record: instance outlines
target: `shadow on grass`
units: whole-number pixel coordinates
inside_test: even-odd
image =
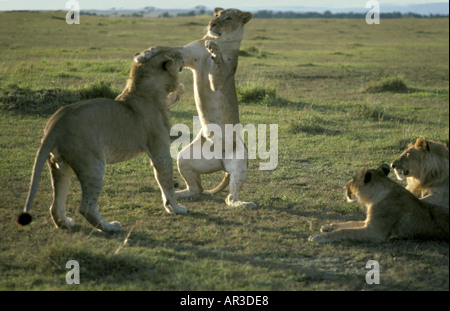
[[[128,248],[145,247],[152,251],[149,255],[156,258],[149,259],[146,255],[139,259],[125,252],[117,256],[108,256],[94,255],[83,252],[77,254],[81,259],[80,266],[84,265],[86,270],[90,270],[85,277],[91,281],[115,282],[119,285],[125,282],[145,282],[154,285],[160,284],[166,289],[186,290],[179,283],[180,272],[188,285],[190,278],[203,273],[211,274],[212,279],[221,271],[209,271],[197,270],[212,267],[222,266],[223,271],[234,271],[234,278],[233,283],[237,290],[248,283],[248,279],[253,271],[265,270],[267,274],[251,281],[253,287],[269,288],[273,290],[285,290],[287,285],[276,276],[280,274],[289,275],[289,282],[293,285],[300,288],[322,283],[341,288],[346,286],[352,289],[359,289],[366,288],[364,264],[368,260],[373,259],[370,254],[388,252],[399,258],[407,258],[421,261],[425,260],[422,255],[418,254],[418,250],[441,254],[448,243],[434,241],[400,240],[378,244],[374,243],[340,243],[339,247],[362,251],[368,255],[358,260],[337,258],[335,254],[317,257],[312,256],[310,250],[303,254],[298,249],[292,250],[280,250],[276,251],[264,249],[251,253],[239,251],[239,246],[232,245],[221,248],[196,245],[189,243],[179,243],[167,240],[155,240],[145,232],[132,232]],[[391,279],[384,282],[383,287],[387,288],[408,289],[422,289],[421,284],[402,284],[401,280]],[[205,290],[204,285],[193,282],[188,289]],[[321,250],[326,246],[313,244],[307,247]],[[193,262],[198,265],[186,270],[186,265],[191,266]],[[310,243],[300,238],[298,243]],[[248,270],[248,264],[253,268]],[[208,283],[213,284],[209,278]]]
[[[121,256],[107,255],[99,253],[98,254],[88,250],[80,250],[75,247],[67,246],[65,247],[52,249],[48,255],[49,263],[50,267],[52,267],[55,273],[65,273],[68,271],[65,266],[66,262],[70,260],[75,260],[79,262],[80,266],[80,273],[84,281],[97,281],[101,279],[104,281],[111,277],[118,278],[122,280],[130,279],[131,280],[135,278],[134,274],[141,270],[151,269],[151,266],[144,260],[139,259],[134,256],[129,256],[122,254]]]
[[[113,248],[109,250],[90,248],[86,249],[84,244],[66,245],[56,245],[46,252],[44,270],[56,275],[64,282],[64,276],[69,270],[64,266],[68,260],[77,260],[80,265],[81,284],[91,287],[113,289],[130,287],[145,290],[217,290],[232,285],[234,290],[245,290],[249,287],[253,290],[278,290],[312,288],[319,286],[325,288],[370,289],[365,282],[364,264],[378,254],[388,254],[388,260],[381,256],[384,265],[392,265],[389,258],[398,258],[400,264],[405,258],[419,262],[432,262],[433,258],[425,254],[448,254],[448,243],[435,241],[399,240],[379,244],[343,242],[332,246],[337,250],[333,252],[330,247],[307,242],[308,233],[303,234],[280,227],[266,227],[254,222],[249,229],[257,240],[259,235],[287,247],[245,249],[242,243],[228,244],[226,233],[210,239],[224,239],[220,244],[211,246],[205,243],[156,237],[148,231],[136,229],[128,236],[127,230],[115,234],[93,233],[96,239],[107,240],[121,246],[125,238],[129,238],[127,245],[116,254]],[[238,221],[228,220],[214,214],[193,211],[184,216],[202,220],[205,226],[210,223],[225,231],[244,225]],[[423,284],[407,282],[403,284],[400,279],[390,278],[383,278],[383,284],[377,289],[423,289]],[[350,254],[355,251],[365,254],[355,258],[348,256],[342,256],[341,251]],[[309,219],[318,215],[298,212],[297,214]],[[291,247],[288,241],[298,240],[298,246]],[[223,283],[222,275],[228,275],[228,283]],[[418,270],[414,272],[418,278],[423,277]],[[445,284],[435,286],[444,288]]]

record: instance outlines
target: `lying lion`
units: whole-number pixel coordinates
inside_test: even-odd
[[[223,150],[221,159],[214,158],[208,159],[202,155],[199,159],[193,157],[193,150],[195,145],[203,145],[208,141],[212,141],[215,145],[224,146],[225,125],[229,124],[233,126],[240,123],[234,76],[237,68],[240,45],[244,31],[244,25],[251,20],[253,14],[233,9],[215,8],[214,17],[209,24],[207,35],[200,40],[190,43],[182,48],[185,66],[194,72],[194,85],[195,101],[202,128],[192,143],[181,151],[178,156],[178,169],[187,186],[185,190],[177,191],[176,196],[182,198],[190,197],[202,193],[212,194],[221,191],[230,183],[230,192],[226,199],[227,205],[235,207],[242,206],[256,206],[251,202],[240,201],[239,193],[246,179],[247,171],[248,153],[240,136],[236,135],[234,143],[235,147],[229,155]],[[220,185],[209,191],[204,191],[201,182],[201,175],[216,172],[224,169],[226,173]],[[216,134],[212,135],[209,126],[210,124],[221,127],[222,136]],[[236,156],[238,147],[243,153],[242,159]]]
[[[359,201],[367,206],[367,217],[365,221],[353,221],[328,224],[321,227],[321,234],[316,234],[309,237],[310,241],[324,243],[337,242],[347,240],[361,242],[381,242],[393,238],[428,238],[449,240],[449,209],[431,205],[421,201],[399,184],[387,177],[390,170],[389,165],[384,165],[377,169],[363,169],[348,182],[345,188],[345,192],[348,202]]]
[[[165,47],[154,47],[135,55],[128,82],[123,92],[114,100],[104,98],[88,100],[62,107],[50,118],[46,125],[42,142],[35,159],[31,183],[24,211],[17,219],[19,224],[25,225],[31,222],[30,209],[37,190],[44,164],[47,160],[51,175],[53,190],[53,202],[49,210],[56,227],[70,228],[74,226],[74,220],[66,216],[65,203],[74,171],[81,183],[82,195],[79,211],[89,223],[101,231],[112,232],[121,230],[121,224],[116,221],[109,223],[102,218],[98,210],[97,201],[101,190],[106,165],[131,159],[145,153],[150,157],[160,189],[165,210],[170,213],[186,213],[186,207],[177,204],[174,198],[173,167],[169,147],[169,120],[167,112],[167,98],[169,93],[180,89],[178,81],[178,72],[183,68],[183,61],[179,50]]]
[[[449,208],[449,151],[446,145],[432,141],[428,141],[423,137],[419,137],[414,144],[409,144],[408,148],[391,164],[396,176],[400,180],[407,180],[407,189],[423,201],[433,204]]]

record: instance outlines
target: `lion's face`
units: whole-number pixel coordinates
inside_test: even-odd
[[[355,194],[357,192],[357,188],[355,182],[355,177],[354,177],[346,184],[345,189],[345,195],[347,202],[354,202],[358,200],[358,199]]]
[[[377,195],[376,186],[378,182],[384,183],[385,177],[389,174],[390,170],[389,165],[384,164],[377,169],[369,169],[365,168],[361,169],[359,173],[354,176],[345,186],[345,194],[347,202],[351,202],[360,201],[364,203],[369,202],[373,200],[374,195]]]
[[[394,170],[396,176],[398,180],[403,180],[407,177],[416,177],[420,169],[420,163],[422,163],[425,156],[425,151],[420,149],[416,149],[414,145],[410,144],[406,150],[390,165]]]
[[[210,22],[208,28],[208,35],[212,37],[218,38],[223,36],[227,34],[231,34],[239,30],[252,18],[252,14],[249,12],[242,12],[238,10],[234,9],[229,9],[225,10],[217,7],[214,11],[214,18]]]
[[[425,137],[419,137],[414,144],[409,144],[408,148],[393,162],[392,162],[391,166],[394,170],[396,176],[398,180],[403,180],[407,177],[419,178],[420,171],[423,164],[427,155],[431,151],[430,147],[430,143],[426,141]]]
[[[448,178],[448,149],[446,145],[438,142],[428,141],[423,137],[419,137],[414,144],[409,144],[408,148],[391,164],[398,179],[402,180],[407,177],[415,180],[419,180],[422,185],[424,185],[430,182],[442,181]]]
[[[183,58],[181,52],[178,48],[164,47],[156,46],[158,47],[153,47],[135,55],[134,59],[135,63],[133,69],[135,78],[144,81],[148,80],[150,82],[152,77],[157,77],[160,85],[164,85],[167,92],[174,92],[178,86],[178,74],[183,68]]]

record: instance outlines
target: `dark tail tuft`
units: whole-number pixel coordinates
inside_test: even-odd
[[[28,213],[24,212],[17,216],[17,217],[16,221],[18,225],[23,226],[28,225],[32,220],[32,216]]]

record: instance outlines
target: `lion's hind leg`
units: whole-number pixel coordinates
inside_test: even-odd
[[[98,198],[102,189],[104,172],[105,168],[105,162],[97,161],[89,164],[91,166],[80,169],[74,168],[80,182],[82,191],[82,196],[79,211],[91,225],[102,231],[110,233],[121,231],[121,224],[116,221],[110,223],[102,218],[98,210]]]
[[[254,208],[258,206],[254,203],[240,200],[239,195],[242,188],[246,179],[247,173],[247,158],[243,159],[236,159],[224,160],[224,165],[225,169],[230,175],[230,192],[225,200],[227,205],[231,207],[235,207]]]
[[[67,163],[62,161],[56,162],[50,160],[48,163],[50,169],[53,191],[53,200],[52,204],[50,208],[50,212],[54,223],[58,228],[65,228],[69,229],[73,227],[75,223],[74,223],[73,219],[66,216],[66,199],[70,188],[71,180],[73,174],[73,170]]]
[[[206,159],[202,153],[196,155],[194,151],[198,145],[203,146],[203,143],[207,140],[199,133],[193,141],[178,154],[177,162],[178,170],[186,184],[187,189],[176,191],[175,194],[175,198],[187,198],[203,193],[203,188],[201,182],[201,175],[216,172],[223,169],[222,159]]]

